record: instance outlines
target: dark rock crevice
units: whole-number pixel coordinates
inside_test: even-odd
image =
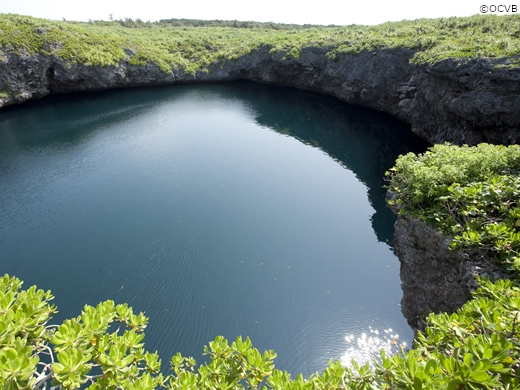
[[[55,72],[54,67],[49,67],[46,72],[46,82],[48,86],[48,89],[51,93],[54,89],[54,76]]]

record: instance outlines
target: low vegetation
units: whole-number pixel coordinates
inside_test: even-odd
[[[471,301],[455,314],[431,314],[427,320],[429,325],[424,334],[419,333],[414,349],[388,357],[382,349],[379,360],[374,360],[374,369],[368,363],[360,365],[353,361],[351,367],[344,367],[338,362],[331,361],[322,373],[317,373],[306,379],[300,374],[293,377],[287,372],[275,369],[276,352],[272,351],[261,352],[254,348],[250,340],[239,337],[231,344],[220,335],[204,347],[204,354],[209,356],[209,362],[198,366],[193,358],[176,354],[170,360],[171,374],[161,374],[161,361],[158,354],[145,351],[143,340],[147,319],[142,313],[136,314],[126,305],[116,305],[111,301],[100,303],[96,307],[86,306],[78,317],[64,321],[60,326],[48,325],[56,307],[51,304],[52,295],[33,286],[26,290],[20,290],[22,282],[17,278],[4,275],[0,280],[0,384],[3,389],[119,389],[123,390],[142,389],[303,389],[315,390],[350,389],[484,389],[496,388],[513,389],[519,386],[519,341],[516,329],[520,307],[520,288],[508,280],[500,280],[494,284],[484,280]]]
[[[4,52],[29,53],[39,53],[56,56],[77,63],[101,66],[114,65],[124,60],[137,65],[153,63],[166,73],[174,67],[186,72],[207,71],[210,65],[239,58],[263,47],[267,47],[271,56],[277,53],[283,58],[297,58],[303,49],[309,47],[323,48],[329,58],[334,59],[346,53],[359,53],[366,50],[372,51],[388,48],[407,48],[416,52],[411,61],[415,63],[433,62],[448,58],[493,57],[514,57],[520,55],[520,15],[479,15],[462,18],[425,19],[387,23],[375,26],[354,25],[342,27],[322,27],[294,28],[290,25],[262,24],[246,27],[235,21],[214,21],[164,20],[156,23],[128,20],[111,22],[95,21],[87,23],[48,20],[10,14],[0,14],[0,50]]]
[[[519,338],[520,288],[517,282],[518,231],[520,227],[517,201],[520,188],[517,184],[520,167],[520,148],[516,146],[505,147],[482,144],[477,147],[437,145],[422,155],[409,154],[398,158],[395,166],[388,174],[391,190],[398,194],[395,201],[402,213],[426,220],[453,238],[453,248],[457,250],[468,247],[492,258],[511,273],[511,279],[492,282],[479,278],[479,289],[473,293],[473,298],[454,314],[431,314],[425,319],[428,325],[423,333],[419,332],[413,349],[388,357],[382,349],[380,356],[371,363],[361,365],[354,361],[348,368],[332,360],[324,371],[305,378],[275,369],[275,351],[258,352],[249,339],[237,338],[232,344],[219,335],[203,349],[210,361],[198,366],[193,358],[176,354],[170,360],[170,373],[162,373],[159,356],[144,349],[143,336],[148,319],[142,314],[134,314],[130,307],[106,301],[95,307],[86,306],[78,317],[64,321],[60,326],[49,324],[57,308],[51,304],[52,294],[33,287],[22,291],[22,281],[9,275],[0,276],[0,386],[5,389],[157,389],[347,389],[512,389],[520,387],[520,342]],[[501,236],[494,233],[497,229],[504,232]]]
[[[484,144],[473,147],[456,147],[445,144],[435,146],[422,155],[418,156],[412,153],[400,157],[389,173],[390,183],[389,187],[398,197],[394,203],[399,207],[402,214],[414,216],[437,228],[449,237],[454,237],[450,244],[453,249],[472,250],[472,255],[495,261],[497,265],[517,276],[520,269],[520,183],[520,146],[514,145],[509,147]]]
[[[183,27],[187,26],[196,27],[229,27],[234,28],[257,29],[289,30],[293,30],[314,28],[341,27],[336,25],[320,26],[322,25],[304,24],[305,25],[267,22],[244,21],[232,20],[209,20],[187,19],[164,19],[154,23],[147,22],[150,26],[173,27]],[[122,25],[126,26],[130,24],[139,24],[139,20],[135,21],[131,19],[126,19],[117,21]]]

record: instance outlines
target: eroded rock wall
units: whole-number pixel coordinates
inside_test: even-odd
[[[482,256],[477,252],[470,252],[456,251],[449,249],[449,238],[444,237],[439,231],[427,225],[419,219],[403,216],[399,216],[395,226],[394,243],[400,262],[400,275],[403,293],[403,297],[401,301],[401,309],[410,326],[415,330],[424,330],[424,317],[431,312],[443,312],[452,313],[458,309],[471,298],[471,292],[477,288],[476,277],[483,276],[492,280],[509,277],[505,273],[499,270],[492,261]]]
[[[312,48],[304,49],[298,59],[285,59],[281,53],[270,54],[270,47],[265,46],[248,55],[210,66],[209,71],[201,71],[194,75],[186,74],[179,69],[173,69],[168,73],[162,72],[156,65],[136,66],[123,61],[116,66],[103,67],[79,65],[52,56],[4,53],[0,68],[0,107],[19,103],[53,93],[96,90],[134,86],[163,85],[192,82],[211,82],[243,79],[265,83],[291,86],[334,96],[348,103],[358,104],[386,112],[410,124],[413,132],[431,143],[449,142],[475,144],[479,142],[488,142],[508,144],[520,142],[520,70],[507,66],[514,59],[487,59],[445,60],[435,64],[411,65],[410,60],[415,52],[408,49],[388,49],[356,54],[343,54],[333,61],[326,56],[326,49]]]
[[[453,312],[470,299],[470,290],[475,287],[474,280],[471,270],[466,269],[463,253],[450,250],[444,237],[436,230],[426,225],[421,220],[405,217],[399,217],[395,225],[395,235],[394,244],[401,263],[400,274],[403,292],[403,297],[401,301],[401,310],[413,329],[422,329],[424,314],[432,312]]]

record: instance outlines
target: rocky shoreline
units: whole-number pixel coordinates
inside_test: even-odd
[[[388,113],[410,124],[413,132],[431,143],[475,144],[481,142],[508,144],[520,142],[520,68],[508,66],[515,58],[490,59],[482,58],[457,60],[449,59],[433,64],[414,65],[409,63],[415,52],[409,49],[385,49],[357,54],[343,54],[333,61],[326,56],[327,49],[309,47],[303,50],[298,59],[286,59],[282,53],[270,53],[270,47],[265,46],[248,55],[211,65],[207,71],[199,71],[195,74],[185,74],[181,69],[172,69],[170,73],[163,72],[154,64],[136,66],[123,61],[115,66],[100,67],[74,64],[54,56],[24,53],[3,53],[0,62],[0,78],[4,91],[0,98],[0,107],[20,103],[55,93],[100,90],[123,87],[161,85],[200,82],[218,82],[242,79],[271,84],[290,86],[334,96],[345,102],[364,106]]]
[[[74,64],[54,56],[24,53],[4,53],[0,60],[0,89],[0,108],[57,93],[100,90],[124,87],[166,85],[185,83],[229,81],[243,79],[262,83],[289,86],[334,96],[347,103],[361,105],[388,113],[410,124],[412,132],[431,143],[476,144],[480,142],[511,144],[520,142],[520,68],[508,66],[517,59],[509,58],[496,59],[480,58],[458,60],[450,59],[433,64],[414,65],[409,63],[415,51],[407,49],[387,49],[357,54],[343,54],[333,61],[326,56],[326,48],[305,48],[298,59],[285,59],[282,53],[270,53],[270,48],[265,46],[239,59],[213,64],[207,71],[200,71],[193,75],[174,68],[170,73],[163,72],[154,64],[136,66],[123,61],[115,66],[101,67]],[[396,226],[395,244],[401,264],[401,275],[403,291],[402,310],[410,325],[416,330],[423,326],[419,316],[430,311],[454,311],[470,298],[470,292],[475,286],[474,276],[479,273],[499,277],[495,269],[468,260],[467,255],[448,250],[446,239],[420,221],[399,216]]]
[[[414,331],[423,330],[425,326],[425,315],[431,312],[442,312],[453,313],[471,298],[471,293],[478,287],[476,277],[486,277],[491,280],[509,277],[503,271],[499,270],[493,262],[474,253],[449,250],[447,239],[437,230],[428,226],[421,220],[400,215],[395,225],[395,233],[394,244],[400,263],[400,274],[403,297],[401,301],[401,311]]]

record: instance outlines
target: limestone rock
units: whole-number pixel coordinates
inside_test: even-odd
[[[455,311],[471,298],[470,292],[477,288],[476,276],[485,276],[493,280],[508,277],[505,273],[499,270],[494,263],[475,252],[454,251],[449,248],[450,239],[445,237],[437,230],[427,225],[421,220],[400,215],[395,225],[395,233],[394,244],[401,264],[400,273],[403,296],[401,303],[401,309],[410,326],[415,330],[425,329],[423,320],[429,312],[444,312],[451,313]]]
[[[281,53],[270,53],[270,46],[264,46],[238,59],[211,64],[208,72],[200,71],[194,75],[185,73],[180,69],[172,68],[170,72],[162,72],[155,63],[139,66],[129,64],[127,59],[114,66],[101,67],[75,64],[54,56],[55,48],[44,48],[43,54],[14,53],[6,48],[0,57],[0,107],[19,103],[53,93],[98,90],[123,87],[173,84],[177,83],[226,81],[244,79],[264,83],[291,86],[334,96],[348,103],[357,104],[386,112],[410,124],[413,132],[431,143],[450,142],[457,144],[487,142],[508,144],[520,142],[520,69],[508,67],[513,59],[501,58],[449,59],[433,64],[414,65],[409,63],[415,51],[408,49],[384,49],[356,54],[342,54],[334,61],[326,57],[327,49],[312,47],[304,49],[298,59],[285,59]],[[132,50],[126,49],[127,56],[131,56]]]

